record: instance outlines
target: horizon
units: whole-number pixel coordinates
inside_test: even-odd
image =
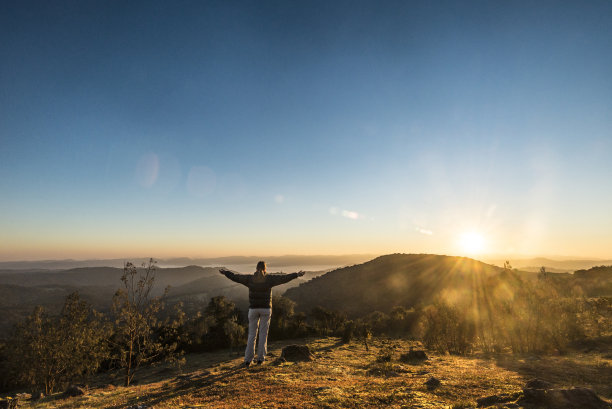
[[[585,261],[611,261],[612,257],[589,257],[554,255],[530,255],[526,254],[518,255],[506,255],[492,254],[475,256],[473,255],[447,254],[424,252],[419,253],[413,252],[394,252],[396,253],[372,254],[366,253],[344,254],[302,254],[258,255],[237,255],[237,254],[221,256],[174,256],[162,257],[140,256],[125,256],[94,258],[80,258],[26,259],[0,259],[0,264],[17,263],[60,262],[85,262],[125,260],[126,261],[152,259],[156,261],[171,261],[185,259],[193,261],[202,260],[240,259],[265,260],[263,261],[288,258],[369,258],[374,259],[380,257],[397,254],[412,255],[418,254],[468,258],[487,263],[503,261],[527,261],[541,259],[558,262]]]
[[[577,3],[473,2],[319,2],[299,3],[197,2],[178,5],[161,1],[127,3],[39,1],[0,4],[0,84],[4,92],[0,93],[0,261],[122,258],[131,254],[149,254],[164,257],[228,257],[236,254],[321,255],[420,253],[455,255],[473,258],[566,257],[580,259],[612,259],[612,189],[606,189],[612,177],[612,2],[601,0]]]

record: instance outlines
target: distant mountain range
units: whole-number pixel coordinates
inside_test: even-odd
[[[261,256],[236,256],[209,258],[180,258],[156,259],[160,267],[183,267],[192,265],[205,266],[246,266],[251,265],[253,270],[258,261],[265,260],[269,269],[277,269],[288,266],[315,266],[336,267],[361,263],[371,259],[377,255],[369,254],[354,254],[352,255],[290,255],[265,257]],[[116,259],[72,260],[73,259],[57,260],[19,261],[8,261],[0,262],[0,273],[4,270],[61,270],[86,267],[113,267],[122,268],[127,260],[137,265],[147,262],[149,258],[123,258]]]
[[[484,261],[491,264],[499,266],[503,266],[505,261],[509,261],[513,268],[517,268],[523,271],[539,272],[541,267],[545,267],[547,271],[556,273],[565,272],[571,272],[582,269],[588,269],[597,266],[608,266],[612,265],[612,260],[596,259],[574,259],[556,260],[548,258],[539,257],[535,258],[528,258],[514,259],[510,258],[502,259],[485,259]]]
[[[123,268],[105,267],[85,267],[65,270],[42,271],[38,270],[31,271],[11,270],[0,273],[0,284],[8,284],[28,287],[35,286],[65,285],[70,286],[113,286],[118,289],[121,284],[120,278],[123,273]],[[157,293],[161,293],[166,286],[178,286],[200,278],[218,273],[218,269],[208,267],[189,266],[180,268],[160,268],[156,269],[155,288]]]

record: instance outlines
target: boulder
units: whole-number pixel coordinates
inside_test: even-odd
[[[305,362],[313,360],[313,356],[308,346],[296,345],[288,345],[282,349],[282,351],[280,359],[291,362]]]
[[[602,400],[592,389],[586,388],[570,388],[572,389],[550,390],[551,396],[553,402],[560,402],[558,408],[577,409],[611,409],[612,405]]]
[[[537,380],[528,381],[523,390],[523,397],[516,402],[522,406],[528,408],[536,407],[540,408],[563,409],[612,409],[612,405],[601,399],[592,389],[586,388],[579,388],[563,389],[553,388],[551,384],[545,381]]]

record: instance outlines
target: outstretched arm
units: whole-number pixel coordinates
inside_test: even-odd
[[[303,276],[305,273],[304,271],[300,271],[298,272],[289,274],[277,275],[272,275],[268,276],[272,279],[272,285],[274,286],[286,283],[290,281],[299,277]]]
[[[228,278],[233,281],[244,285],[247,285],[248,276],[247,275],[237,274],[230,271],[224,268],[220,268],[219,271],[220,273]]]

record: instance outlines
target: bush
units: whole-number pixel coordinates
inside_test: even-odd
[[[354,321],[350,320],[345,323],[342,335],[342,342],[345,343],[350,343],[353,339],[355,336],[356,331],[357,327]]]
[[[423,342],[426,347],[441,353],[466,354],[471,348],[475,336],[474,326],[467,319],[465,315],[460,312],[459,308],[450,305],[444,302],[439,301],[425,311],[423,318]]]

